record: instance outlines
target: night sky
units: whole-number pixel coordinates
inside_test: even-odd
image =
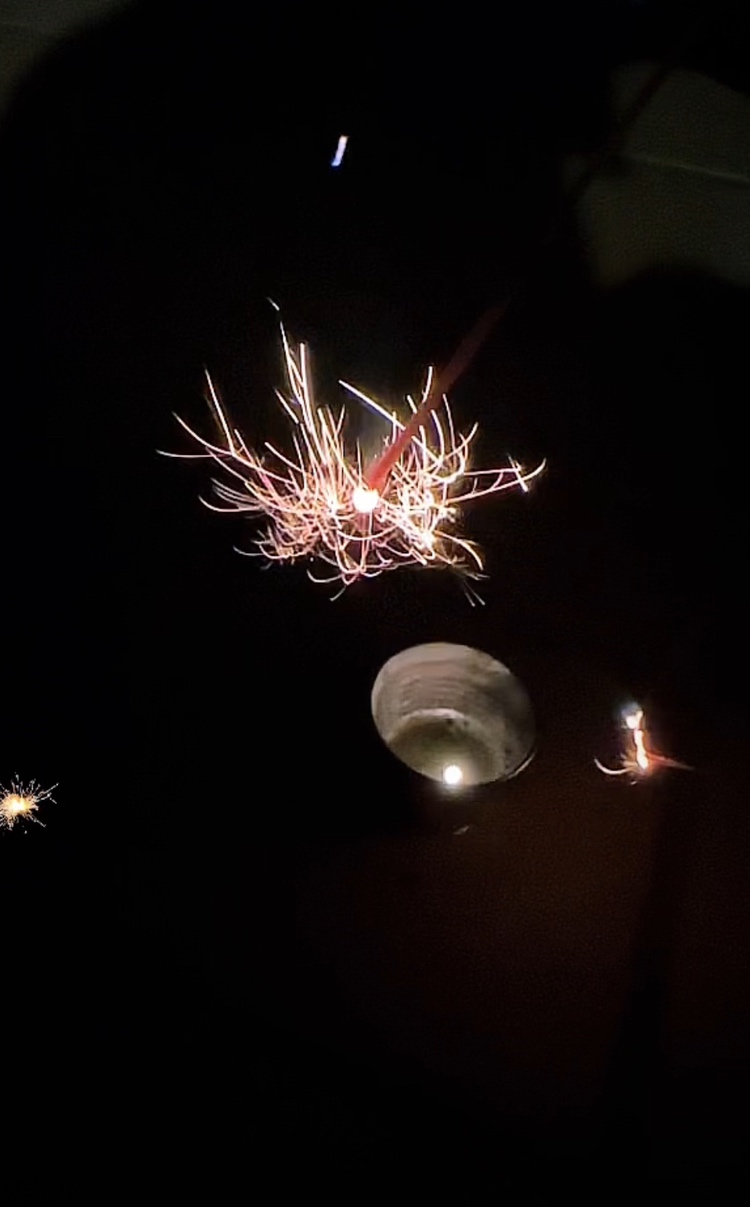
[[[306,6],[241,16],[235,4],[153,0],[63,42],[23,82],[0,129],[3,332],[4,589],[0,776],[60,784],[37,826],[0,835],[5,1025],[4,1105],[38,1155],[59,1144],[69,1169],[99,1168],[104,1190],[155,1152],[173,1190],[189,1186],[198,1163],[240,1188],[345,1186],[358,1197],[378,1175],[414,1175],[429,1193],[450,1177],[469,1195],[474,1177],[528,1198],[563,1188],[611,1196],[656,1185],[716,1189],[745,1166],[750,1025],[750,829],[744,400],[748,290],[685,265],[650,271],[613,290],[600,287],[563,178],[563,157],[577,154],[613,173],[611,71],[639,59],[691,68],[748,95],[747,23],[738,6],[635,2],[477,6],[376,6],[339,15]],[[452,395],[460,425],[480,422],[479,460],[548,458],[549,470],[530,495],[490,500],[470,510],[465,528],[487,551],[486,607],[473,610],[451,576],[407,571],[355,586],[336,604],[297,567],[264,571],[232,550],[249,545],[252,528],[202,509],[206,467],[157,457],[156,448],[191,452],[172,412],[208,430],[201,375],[208,364],[238,425],[258,442],[279,424],[272,396],[282,369],[270,296],[282,304],[290,330],[310,342],[323,389],[344,377],[393,400],[418,387],[426,363],[444,363],[485,308],[508,302],[506,315]],[[507,663],[525,683],[538,715],[539,753],[519,779],[479,790],[452,805],[388,755],[370,720],[369,689],[384,659],[414,643],[440,640],[471,643]],[[600,777],[591,760],[617,753],[617,709],[640,701],[667,752],[696,768],[632,786]],[[329,167],[340,133],[351,136],[342,168]]]

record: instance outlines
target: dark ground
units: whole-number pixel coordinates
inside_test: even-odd
[[[476,1177],[522,1201],[570,1187],[610,1198],[661,1183],[713,1191],[745,1168],[750,1023],[746,521],[741,412],[749,297],[719,281],[664,273],[605,296],[594,289],[558,186],[561,153],[600,150],[610,126],[605,81],[615,63],[669,53],[691,6],[618,4],[514,16],[499,42],[468,17],[357,17],[336,35],[318,12],[309,33],[283,14],[284,66],[268,18],[244,27],[227,3],[146,6],[62,48],[21,91],[2,131],[6,532],[1,780],[14,774],[60,785],[40,827],[0,836],[7,1034],[4,1094],[37,1155],[26,1177],[70,1169],[127,1171],[156,1150],[172,1189],[188,1185],[198,1164],[251,1188],[262,1177],[320,1189],[340,1180],[359,1198],[378,1175],[414,1175],[428,1193],[452,1176],[465,1194]],[[171,410],[202,419],[201,366],[207,361],[251,433],[271,421],[276,347],[267,294],[283,302],[289,326],[317,350],[322,374],[401,394],[429,360],[444,360],[486,306],[512,296],[508,316],[454,394],[458,417],[482,423],[481,457],[547,455],[551,469],[530,497],[487,503],[468,522],[488,554],[487,608],[472,612],[452,579],[404,572],[352,590],[334,605],[297,570],[263,573],[231,551],[244,533],[197,506],[204,470],[156,457],[155,447],[184,449]],[[479,792],[467,814],[440,816],[433,793],[390,760],[371,728],[368,691],[382,661],[413,641],[469,641],[506,661],[525,681],[539,714],[539,757],[517,782]],[[635,787],[604,781],[590,760],[612,748],[614,709],[632,697],[644,703],[670,751],[697,768]],[[747,88],[741,51],[717,24],[696,38],[682,60]],[[344,171],[327,167],[342,128],[353,136]]]

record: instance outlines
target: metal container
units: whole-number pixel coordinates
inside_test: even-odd
[[[526,690],[508,668],[483,652],[464,645],[444,643],[431,643],[408,648],[388,660],[382,667],[372,688],[371,707],[374,724],[389,750],[413,770],[454,790],[511,778],[526,767],[533,756],[536,732],[532,707]]]

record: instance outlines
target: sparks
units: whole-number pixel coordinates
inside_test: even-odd
[[[644,722],[644,710],[638,706],[627,709],[622,715],[622,723],[629,736],[627,748],[623,754],[620,766],[615,768],[608,767],[595,758],[594,763],[600,771],[609,776],[630,775],[633,780],[643,778],[659,768],[691,770],[687,765],[651,750],[648,745],[648,736]]]
[[[28,785],[24,785],[17,779],[13,779],[8,790],[0,785],[0,828],[12,829],[16,823],[23,821],[32,821],[40,825],[44,825],[35,814],[40,803],[46,800],[53,800],[52,793],[58,785],[54,785],[48,789],[42,789],[33,779]]]
[[[204,439],[177,415],[178,422],[204,450],[193,456],[211,459],[240,486],[214,480],[214,490],[223,506],[202,500],[211,510],[264,516],[269,520],[250,553],[272,562],[314,561],[325,569],[307,571],[313,582],[339,584],[342,591],[358,580],[407,566],[452,569],[469,578],[481,578],[483,562],[478,548],[458,533],[457,524],[461,506],[469,500],[511,489],[522,489],[544,469],[544,462],[528,473],[514,460],[499,470],[471,470],[469,454],[478,429],[476,424],[465,434],[456,434],[448,401],[443,392],[438,407],[434,394],[437,380],[430,370],[420,402],[407,395],[410,414],[405,423],[362,391],[342,381],[347,394],[383,420],[386,430],[380,455],[366,468],[358,445],[347,447],[344,434],[347,413],[343,406],[336,412],[315,402],[307,345],[293,347],[282,324],[281,334],[288,391],[276,395],[291,425],[290,449],[286,451],[267,441],[260,453],[252,450],[228,418],[210,376],[207,372],[207,400],[217,421],[219,437],[216,443]]]

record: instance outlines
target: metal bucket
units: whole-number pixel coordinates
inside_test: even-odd
[[[372,688],[371,707],[375,727],[389,750],[413,770],[454,790],[511,778],[527,766],[534,754],[536,731],[532,707],[526,689],[507,667],[481,651],[460,644],[432,643],[408,648],[385,662]]]

